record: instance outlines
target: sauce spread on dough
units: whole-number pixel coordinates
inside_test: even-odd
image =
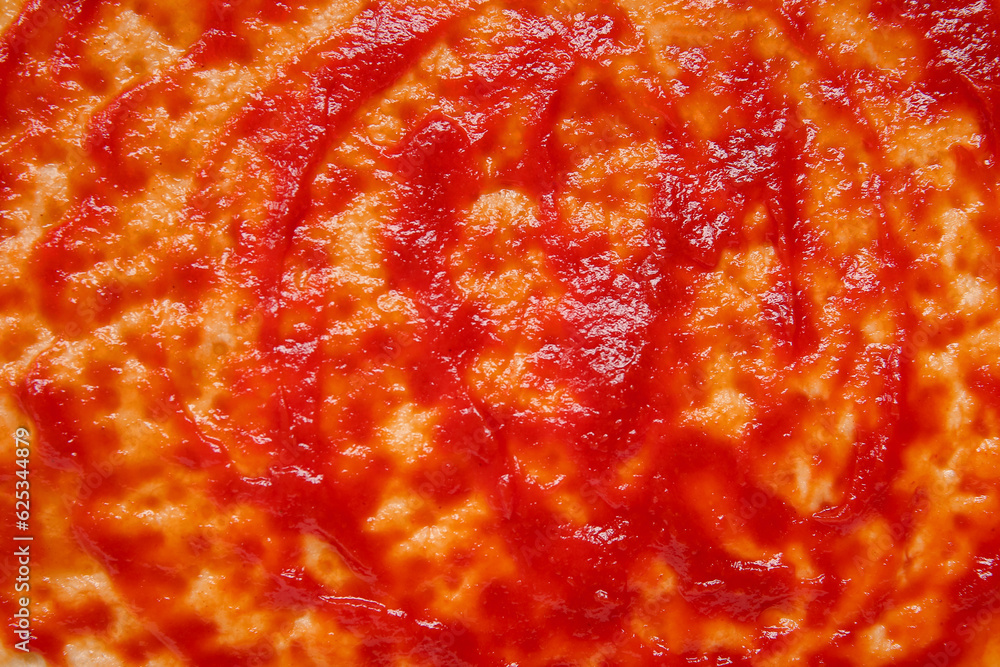
[[[4,33],[0,68],[3,138],[19,137],[0,162],[0,187],[12,202],[36,182],[26,161],[69,165],[64,207],[33,222],[3,221],[4,240],[37,228],[17,282],[0,287],[0,304],[34,309],[51,339],[11,385],[35,435],[33,485],[58,521],[38,526],[33,648],[57,665],[88,636],[128,665],[165,657],[193,665],[329,664],[810,664],[954,664],[985,664],[1000,598],[997,475],[959,462],[945,426],[953,390],[926,374],[996,315],[938,312],[957,284],[936,262],[942,211],[962,209],[983,253],[947,265],[997,289],[997,108],[1000,92],[1000,19],[993,4],[961,1],[854,3],[851,18],[802,2],[750,5],[719,16],[704,8],[597,2],[558,12],[545,3],[370,3],[247,84],[217,121],[198,97],[206,73],[262,70],[262,24],[293,32],[323,7],[243,0],[188,8],[181,28],[154,2],[135,2],[130,11],[184,48],[165,65],[115,81],[87,51],[114,12],[99,2],[29,2]],[[959,419],[993,448],[1000,433],[1000,366],[986,354],[953,366],[970,408]],[[905,128],[949,127],[948,118],[965,118],[978,133],[927,158],[899,153]],[[875,31],[836,45],[827,21],[850,26],[848,18]],[[138,226],[146,203],[179,186],[152,215],[163,228]],[[201,145],[162,129],[212,127]],[[65,112],[90,103],[81,91],[104,100],[78,122]],[[864,58],[891,58],[889,43],[906,52],[882,70]],[[933,475],[924,466],[959,469],[957,481]],[[219,339],[207,321],[241,332]],[[4,338],[6,360],[22,353]],[[6,585],[1,606],[16,608]]]

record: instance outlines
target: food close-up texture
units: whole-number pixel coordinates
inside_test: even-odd
[[[1000,8],[994,0],[561,0],[546,1],[2,0],[0,25],[0,664],[99,667],[785,665],[1000,666],[1000,124]]]

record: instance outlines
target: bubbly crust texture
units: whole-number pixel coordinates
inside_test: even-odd
[[[1000,170],[1000,9],[994,0],[566,0],[540,1],[6,0],[0,4],[0,385],[0,664],[88,666],[519,665],[1000,665]],[[30,591],[16,592],[15,536],[31,535]],[[17,650],[13,616],[30,595],[31,655]],[[30,480],[30,527],[16,526],[15,484]],[[27,429],[27,464],[14,434]]]

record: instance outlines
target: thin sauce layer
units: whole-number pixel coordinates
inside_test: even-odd
[[[98,2],[29,3],[4,33],[0,70],[4,150],[0,184],[11,211],[0,228],[5,244],[31,237],[17,280],[0,287],[2,307],[37,318],[40,345],[4,337],[11,387],[36,442],[33,483],[49,524],[38,525],[35,648],[52,664],[69,664],[85,637],[126,664],[258,665],[269,664],[899,664],[987,664],[997,658],[1000,376],[995,354],[998,243],[996,142],[1000,73],[1000,17],[990,3],[758,4],[713,8],[594,2],[559,10],[547,2],[368,3],[309,40],[295,32],[322,13],[320,4],[219,3],[196,7],[177,26],[152,2],[129,7],[181,54],[127,80],[114,81],[87,49],[114,11]],[[18,218],[47,164],[68,164],[65,186],[36,219]],[[257,72],[219,114],[197,97],[207,78]],[[293,46],[274,71],[262,55],[281,34]],[[5,585],[0,605],[12,614],[16,600]]]

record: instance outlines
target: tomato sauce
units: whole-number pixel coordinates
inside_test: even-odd
[[[905,344],[918,331],[912,250],[895,237],[884,211],[877,212],[873,284],[848,291],[846,308],[861,315],[886,307],[896,328],[889,343],[869,347],[858,332],[828,348],[809,283],[824,265],[844,277],[849,267],[805,221],[805,162],[813,158],[809,130],[781,87],[782,70],[756,56],[748,37],[733,37],[712,52],[727,74],[712,94],[730,102],[710,139],[692,130],[654,70],[646,44],[624,10],[605,2],[573,17],[556,17],[535,2],[510,2],[511,26],[500,51],[484,56],[458,34],[463,12],[454,7],[410,8],[377,2],[357,16],[346,31],[305,52],[224,125],[183,214],[192,239],[159,260],[159,280],[146,286],[93,286],[94,316],[81,318],[73,275],[113,256],[121,199],[148,186],[156,170],[182,170],[166,147],[159,162],[137,159],[145,139],[133,110],[156,104],[179,113],[189,104],[183,84],[190,70],[252,57],[240,22],[253,14],[277,23],[294,13],[247,2],[206,10],[203,33],[179,65],[125,90],[89,121],[86,139],[95,168],[74,184],[72,210],[35,244],[30,266],[43,289],[39,308],[53,329],[72,342],[138,304],[163,297],[195,307],[209,291],[237,283],[250,292],[262,325],[245,363],[230,369],[231,403],[262,414],[272,463],[257,475],[240,472],[230,444],[209,433],[187,407],[188,381],[172,373],[169,359],[186,341],[133,332],[120,343],[120,353],[155,370],[143,386],[152,420],[170,424],[176,441],[161,465],[205,473],[204,497],[220,512],[249,503],[270,516],[234,553],[270,575],[269,589],[256,604],[290,614],[311,609],[361,638],[364,660],[383,665],[405,655],[421,664],[505,664],[505,650],[543,654],[552,635],[609,649],[610,664],[750,664],[781,653],[792,639],[765,623],[768,611],[805,605],[801,635],[823,626],[868,556],[858,528],[877,518],[900,528],[888,558],[899,560],[916,524],[931,511],[921,490],[896,484],[910,444],[930,430]],[[315,176],[364,106],[399,80],[441,39],[474,66],[448,81],[448,104],[408,121],[404,138],[381,155],[396,171],[393,220],[380,233],[387,284],[417,304],[416,325],[369,335],[350,350],[331,354],[323,337],[359,304],[337,301],[324,289],[290,289],[289,266],[324,268],[329,260],[299,241],[321,214],[335,216],[363,191],[369,177],[356,166],[336,164],[325,192],[316,190]],[[488,499],[493,530],[512,553],[517,574],[485,582],[470,620],[427,621],[427,600],[414,584],[443,574],[432,569],[400,572],[389,558],[391,539],[364,529],[393,477],[418,490],[428,477],[401,471],[376,452],[361,472],[347,473],[343,461],[348,444],[377,443],[382,409],[371,398],[382,373],[374,357],[399,370],[416,403],[446,415],[433,431],[433,447],[448,472],[424,493],[439,508],[476,493]],[[480,356],[505,345],[489,310],[462,295],[448,266],[459,238],[460,216],[483,192],[502,187],[527,192],[538,204],[538,224],[521,228],[515,251],[540,250],[565,298],[531,339],[552,352],[533,371],[572,393],[576,408],[557,412],[497,410],[469,387],[470,368]],[[160,532],[122,532],[108,507],[118,488],[135,488],[162,470],[123,466],[96,492],[67,499],[73,536],[100,565],[129,610],[147,623],[149,637],[117,648],[124,661],[140,664],[162,645],[193,665],[267,665],[276,655],[268,640],[238,648],[218,645],[218,629],[181,600],[211,546],[204,538],[180,542]],[[729,253],[771,242],[781,267],[760,326],[786,370],[776,375],[742,375],[759,415],[735,448],[685,421],[694,355],[722,336],[754,349],[759,332],[689,329],[697,282]],[[576,75],[627,59],[645,64],[642,99],[624,97],[609,76],[590,87],[585,102],[623,118],[624,140],[657,145],[647,229],[626,259],[617,256],[607,235],[575,231],[558,206],[579,148],[561,141],[557,126]],[[995,190],[996,105],[1000,88],[1000,37],[993,5],[943,1],[879,2],[872,16],[918,34],[927,64],[920,85],[939,102],[975,110],[992,143],[960,166]],[[863,374],[858,422],[840,502],[805,516],[754,474],[755,464],[797,437],[807,421],[827,414],[822,400],[788,390],[788,380],[816,355],[830,355],[834,391],[848,392]],[[0,75],[5,125],[44,123],[61,103],[60,85],[88,73],[80,52],[98,3],[31,3],[5,33]],[[40,359],[19,385],[19,398],[40,437],[40,475],[89,471],[121,445],[92,416],[117,410],[122,361],[111,359],[68,389],[48,380],[48,362]],[[639,636],[631,624],[643,601],[630,573],[653,559],[669,565],[692,625],[721,618],[751,628],[753,648],[669,650]],[[920,666],[942,653],[954,661],[964,656],[999,590],[1000,536],[994,524],[977,537],[974,568],[948,587],[943,625],[932,644],[911,651],[900,664]],[[212,256],[204,219],[229,205],[213,189],[222,155],[239,141],[253,142],[267,159],[265,219],[231,221],[232,254]],[[582,471],[565,484],[588,505],[588,523],[579,527],[553,511],[546,491],[520,474],[514,452],[530,443],[553,442]],[[63,646],[79,633],[108,633],[113,612],[97,602],[57,610],[37,626],[36,646],[52,664],[65,664]],[[893,578],[874,588],[832,645],[809,652],[803,664],[846,665],[854,634],[897,604]],[[871,73],[840,70],[816,39],[807,4],[767,6],[800,49],[825,63],[827,77],[849,86]],[[298,566],[297,535],[311,534],[334,547],[355,577],[336,591]],[[709,506],[777,556],[761,560],[737,557],[702,511]],[[887,164],[877,164],[862,196],[880,203],[894,187],[919,211],[920,193]],[[508,141],[506,118],[514,107],[522,114],[518,149],[489,176],[480,165]],[[331,429],[324,406],[326,378],[356,377]],[[35,80],[19,66],[29,48],[60,62],[55,81]],[[885,140],[847,98],[842,113],[870,146]],[[999,410],[998,378],[985,367],[971,385],[981,400]],[[818,569],[806,577],[786,554],[801,545]],[[623,483],[614,471],[640,454],[650,463]],[[755,207],[766,212],[765,228],[744,224]],[[953,331],[929,334],[928,345],[945,347]],[[501,266],[505,258],[483,249],[482,266]],[[610,205],[623,196],[610,190],[590,194]],[[255,388],[269,387],[267,402],[257,406]],[[538,600],[555,601],[539,619]]]

